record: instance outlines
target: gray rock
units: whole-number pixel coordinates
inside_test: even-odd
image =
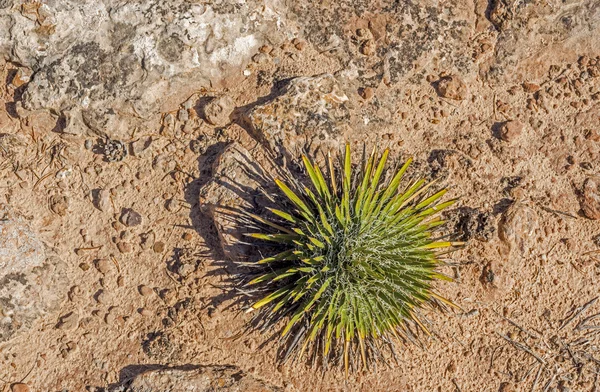
[[[242,75],[240,71],[265,41],[282,41],[285,22],[278,2],[269,2],[269,6],[258,0],[239,2],[192,2],[184,0],[171,0],[159,2],[125,2],[117,0],[67,0],[59,1],[26,3],[18,7],[0,7],[0,55],[11,61],[36,70],[23,95],[23,105],[26,110],[49,109],[64,116],[67,123],[66,132],[79,133],[88,129],[103,136],[122,137],[136,124],[135,117],[146,119],[158,114],[164,105],[177,105],[177,101],[190,91],[209,86],[214,87],[232,82],[229,78]]]
[[[22,330],[27,330],[39,318],[48,315],[57,310],[68,288],[68,282],[65,264],[59,258],[49,254],[42,243],[24,220],[6,207],[0,205],[0,343],[7,341],[16,333]]]
[[[282,388],[276,387],[245,373],[240,369],[234,366],[206,366],[188,370],[176,369],[162,369],[149,371],[136,376],[128,387],[120,387],[112,392],[181,392],[185,391],[204,392],[214,391],[231,392],[271,392],[282,391]]]
[[[93,205],[98,209],[103,212],[112,212],[112,203],[110,197],[110,191],[107,189],[97,189],[92,192]]]
[[[243,121],[253,134],[271,150],[284,156],[288,155],[296,157],[306,149],[311,150],[328,145],[336,147],[349,127],[350,121],[350,112],[345,103],[349,100],[332,74],[323,74],[312,77],[299,77],[292,80],[276,98],[253,108],[247,113],[243,115]]]
[[[122,223],[128,227],[133,227],[142,224],[143,220],[141,214],[134,210],[130,208],[123,208],[122,211],[120,219],[121,223]]]

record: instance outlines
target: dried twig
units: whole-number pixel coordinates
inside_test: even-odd
[[[510,338],[497,332],[498,335],[510,343],[518,349],[524,351],[532,356],[541,363],[545,365],[547,365],[547,364],[546,360],[545,360],[537,354],[532,351],[529,347]]]
[[[544,366],[540,364],[537,372],[536,377],[532,386],[531,391],[532,392],[534,392],[539,380],[541,373],[544,368]]]
[[[579,322],[575,328],[575,330],[596,329],[600,329],[600,325],[585,325],[588,323],[599,317],[600,317],[600,313],[598,313],[584,319]]]
[[[564,320],[558,330],[560,331],[561,330],[569,324],[578,316],[597,301],[599,297],[596,297],[591,300],[585,304],[579,307],[574,309],[572,312],[572,316],[569,317]]]
[[[539,339],[539,336],[529,331],[522,327],[518,324],[510,319],[502,315],[495,310],[493,308],[492,311],[502,318],[507,321],[512,325],[517,328],[522,332],[535,339]]]

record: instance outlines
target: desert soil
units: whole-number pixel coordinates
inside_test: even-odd
[[[500,2],[466,2],[426,10],[434,14],[445,9],[464,15],[464,23],[448,24],[405,39],[387,56],[388,35],[401,35],[408,22],[399,22],[392,11],[359,2],[341,2],[339,19],[308,1],[289,6],[299,18],[315,22],[278,45],[265,44],[247,65],[232,71],[236,82],[181,92],[144,125],[110,138],[121,141],[129,154],[108,156],[103,137],[91,130],[67,133],[51,109],[25,110],[19,105],[29,78],[22,82],[17,75],[37,72],[8,59],[0,64],[0,202],[23,218],[47,248],[68,266],[68,285],[57,289],[61,294],[61,305],[0,344],[0,391],[18,390],[14,383],[24,383],[33,391],[108,391],[124,386],[144,370],[191,365],[233,365],[264,382],[289,391],[600,391],[599,281],[600,267],[600,189],[592,182],[600,177],[600,38],[598,2],[570,2],[568,6],[533,1],[513,6]],[[357,152],[364,144],[390,148],[397,160],[415,157],[414,172],[439,180],[460,203],[448,213],[448,230],[466,244],[444,269],[456,282],[439,284],[438,291],[462,307],[458,311],[427,313],[434,334],[422,337],[423,347],[401,346],[395,362],[345,377],[341,369],[323,369],[306,364],[277,364],[277,344],[265,335],[243,329],[250,318],[230,287],[230,275],[240,271],[226,256],[213,216],[202,206],[200,194],[214,179],[218,157],[232,142],[244,146],[259,164],[271,149],[279,162],[292,163],[302,148],[316,156],[328,150],[335,152],[348,140]],[[267,133],[257,134],[246,113],[281,96],[292,78],[333,74],[347,100],[343,102],[345,113],[340,127],[305,147],[306,135],[287,136],[274,150]],[[332,24],[343,41],[343,54],[321,49],[320,31]],[[209,119],[207,97],[226,97],[224,118]],[[304,116],[314,115],[309,104],[297,110]],[[283,160],[280,154],[288,142],[293,144]],[[414,22],[425,26],[432,14]],[[416,49],[405,49],[416,39]]]

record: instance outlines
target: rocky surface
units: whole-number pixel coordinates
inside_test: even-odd
[[[6,59],[35,71],[24,90],[22,108],[29,111],[49,109],[64,123],[67,133],[91,132],[112,137],[122,137],[141,120],[155,119],[157,114],[174,103],[190,90],[219,86],[240,76],[240,71],[261,44],[267,41],[278,43],[283,39],[281,10],[277,0],[263,5],[261,1],[227,2],[215,1],[197,3],[181,0],[172,0],[165,2],[124,2],[116,0],[99,1],[5,2],[0,11],[0,49]]]
[[[56,311],[61,303],[65,298],[65,287],[68,282],[65,265],[58,257],[46,254],[45,246],[27,224],[24,219],[5,207],[0,205],[0,343],[8,341],[18,332],[27,330],[35,321]]]
[[[257,139],[264,143],[267,147],[280,156],[293,157],[310,150],[314,153],[320,147],[325,149],[338,147],[349,127],[350,115],[349,110],[345,103],[348,99],[333,75],[324,74],[312,77],[303,77],[292,79],[275,98],[252,108],[243,118],[244,122]]]
[[[251,375],[246,374],[240,369],[234,366],[206,366],[191,370],[165,369],[148,371],[137,376],[128,387],[114,389],[113,392],[181,392],[185,391],[198,392],[277,392],[281,389],[259,380]]]
[[[600,339],[584,320],[600,312],[597,296],[600,228],[595,201],[600,165],[600,27],[597,1],[382,1],[170,0],[162,2],[0,0],[0,200],[23,214],[25,225],[44,246],[43,270],[51,248],[69,267],[70,284],[57,284],[69,300],[11,336],[0,354],[0,390],[23,380],[34,391],[101,391],[126,382],[154,363],[172,367],[228,363],[256,377],[291,390],[389,391],[391,384],[401,391],[497,391],[503,388],[590,391],[597,387],[595,352]],[[277,364],[277,342],[243,328],[250,319],[229,280],[243,270],[224,258],[261,257],[239,243],[248,222],[239,227],[226,207],[247,207],[267,216],[258,186],[264,179],[249,175],[259,167],[270,169],[271,160],[294,167],[299,153],[306,151],[317,160],[346,140],[359,157],[363,146],[390,147],[393,162],[415,158],[407,177],[435,178],[458,203],[448,214],[447,233],[466,246],[451,255],[441,271],[455,280],[435,288],[465,310],[444,313],[424,312],[437,339],[424,338],[425,351],[409,345],[397,351],[397,364],[347,376],[332,367],[323,372],[303,363]],[[40,287],[57,274],[26,272]],[[525,347],[547,363],[541,368]],[[13,279],[8,290],[22,290]]]

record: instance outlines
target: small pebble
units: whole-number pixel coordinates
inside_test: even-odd
[[[11,392],[30,392],[30,389],[28,385],[23,383],[16,383],[11,385]]]
[[[234,101],[230,97],[224,96],[222,97],[216,97],[211,99],[205,106],[203,110],[205,119],[209,124],[217,126],[223,126],[227,125],[230,121],[230,116],[234,109]]]
[[[68,297],[71,302],[73,302],[81,293],[81,289],[78,287],[80,286],[73,286],[68,293]]]
[[[528,82],[524,82],[522,85],[524,91],[528,93],[532,93],[537,92],[540,88],[541,87],[537,84]]]
[[[112,205],[110,197],[111,197],[111,192],[105,189],[98,189],[93,196],[94,196],[93,201],[93,205],[99,210],[103,212],[110,212],[112,209]]]
[[[92,149],[93,145],[93,141],[89,139],[87,139],[86,141],[85,139],[84,145],[85,149],[90,150]]]
[[[124,277],[122,276],[118,276],[117,281],[117,286],[119,287],[123,287],[124,285]]]
[[[121,241],[117,243],[117,246],[118,250],[122,253],[128,253],[132,252],[133,248],[131,244],[129,242]]]
[[[518,138],[522,133],[524,128],[524,124],[518,120],[511,120],[506,122],[501,126],[499,131],[500,133],[500,138],[505,141],[511,142]]]
[[[177,199],[168,199],[165,204],[165,208],[170,212],[175,212],[179,209],[180,205]]]
[[[108,296],[106,292],[104,290],[100,290],[96,293],[95,297],[96,301],[101,304],[106,304],[108,300]]]
[[[307,44],[305,41],[300,41],[295,44],[295,48],[300,51],[304,50],[306,48]]]
[[[154,252],[159,253],[163,253],[165,249],[165,244],[161,241],[159,241],[155,243],[153,247]]]
[[[149,287],[145,285],[140,285],[138,289],[140,294],[143,296],[150,296],[152,293],[153,295],[153,290]]]
[[[375,54],[377,49],[375,41],[371,39],[368,39],[370,40],[366,40],[361,46],[360,49],[360,53],[366,56],[371,56]]]
[[[150,310],[146,308],[143,308],[139,309],[139,312],[142,316],[147,317],[151,317],[153,314],[154,313]]]
[[[110,271],[112,263],[107,259],[106,258],[102,258],[95,261],[95,266],[98,271],[104,275],[105,275]]]
[[[189,120],[189,116],[188,111],[184,109],[180,109],[178,112],[177,117],[178,120],[182,122],[186,122]]]
[[[193,235],[191,233],[187,232],[183,234],[182,237],[184,240],[189,241],[193,238]]]
[[[151,232],[141,234],[140,237],[140,246],[142,250],[146,250],[150,248],[154,245],[155,239],[155,234],[153,231],[149,231]]]
[[[152,143],[153,140],[151,136],[147,136],[149,137],[143,137],[130,143],[130,147],[131,151],[134,156],[140,156],[143,152],[149,148]]]
[[[137,226],[141,224],[143,220],[141,215],[139,213],[132,209],[128,208],[124,208],[121,215],[120,220],[123,224],[129,227]]]
[[[273,47],[269,45],[264,45],[259,48],[259,52],[269,54],[273,51]]]
[[[437,92],[440,97],[452,99],[457,100],[464,100],[467,96],[467,87],[463,80],[457,75],[452,75],[443,77],[439,80],[435,86]]]
[[[368,100],[372,99],[374,97],[375,93],[374,89],[370,87],[366,87],[361,90],[361,95],[363,99]]]
[[[130,241],[133,236],[131,232],[127,230],[123,230],[125,231],[121,231],[119,235],[119,238],[124,241]]]

